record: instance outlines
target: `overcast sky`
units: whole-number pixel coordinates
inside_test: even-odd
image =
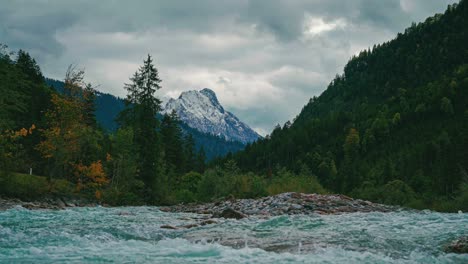
[[[246,0],[168,1],[115,1],[13,0],[2,2],[0,8],[0,42],[8,45],[12,50],[25,49],[38,61],[45,76],[62,80],[68,64],[73,63],[85,68],[87,81],[99,86],[99,90],[122,97],[126,95],[123,85],[136,70],[148,53],[153,55],[163,81],[159,97],[178,97],[182,91],[209,87],[217,93],[219,100],[227,110],[232,112],[262,135],[269,133],[277,122],[281,124],[295,117],[312,96],[320,94],[335,75],[342,72],[344,66],[351,56],[368,47],[391,39],[413,22],[424,21],[426,17],[445,11],[448,4],[459,1],[451,0],[280,0],[250,1]]]

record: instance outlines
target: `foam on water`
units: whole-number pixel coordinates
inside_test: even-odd
[[[16,208],[0,212],[0,263],[19,262],[49,263],[54,262],[80,263],[84,262],[195,263],[215,262],[220,263],[420,263],[468,263],[468,255],[445,254],[442,250],[444,245],[455,238],[468,234],[468,214],[446,214],[430,212],[359,213],[339,215],[315,216],[281,216],[267,219],[253,218],[238,220],[218,220],[217,224],[207,225],[189,229],[166,230],[159,227],[163,225],[178,226],[202,222],[206,215],[165,213],[154,207],[136,207],[106,208],[76,208],[58,211],[46,210],[31,211],[20,208]]]

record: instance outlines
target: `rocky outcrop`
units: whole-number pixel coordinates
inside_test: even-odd
[[[159,208],[163,211],[170,212],[186,212],[204,214],[210,214],[216,218],[222,217],[240,219],[244,217],[253,215],[274,216],[288,214],[337,214],[359,212],[387,212],[396,210],[396,207],[379,204],[357,199],[353,199],[344,195],[326,195],[314,194],[292,193],[284,193],[282,194],[256,199],[246,199],[230,200],[214,203],[179,205]]]
[[[468,236],[466,236],[455,240],[445,247],[445,251],[449,253],[468,254]]]
[[[237,219],[241,219],[247,217],[246,215],[240,212],[228,207],[222,211],[213,215],[216,218]]]

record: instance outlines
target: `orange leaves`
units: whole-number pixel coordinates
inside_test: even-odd
[[[52,158],[56,152],[59,146],[58,142],[57,142],[60,137],[61,132],[60,128],[56,127],[52,127],[50,128],[45,130],[41,130],[42,133],[46,140],[42,141],[37,145],[36,149],[39,150],[44,158]]]
[[[88,186],[93,187],[100,187],[108,183],[109,181],[103,168],[102,163],[99,159],[98,161],[92,163],[88,166],[82,164],[78,164],[74,165],[75,172],[74,173],[77,178],[78,178],[78,182],[86,182]]]
[[[59,164],[55,164],[58,166],[67,165],[73,162],[77,162],[72,157],[77,157],[81,147],[79,143],[80,135],[81,131],[84,129],[83,120],[83,106],[80,98],[65,96],[61,96],[57,94],[52,94],[51,101],[53,107],[46,112],[47,129],[40,130],[44,136],[44,140],[38,144],[37,148],[41,153],[44,158],[51,158],[60,156]]]
[[[104,184],[108,183],[109,180],[108,180],[104,171],[103,168],[102,164],[100,160],[96,161],[98,162],[93,162],[89,167],[89,172],[88,176],[92,181],[100,186]]]
[[[112,161],[112,157],[110,153],[107,153],[106,156],[106,160],[107,162]]]
[[[17,131],[9,130],[4,131],[0,131],[0,160],[9,161],[14,160],[14,157],[18,151],[19,145],[21,145],[19,141],[20,139],[32,134],[35,127],[34,123],[29,129],[23,128]]]
[[[32,125],[29,129],[28,131],[30,135],[31,133],[32,135],[33,130],[37,127],[33,124]]]
[[[97,200],[101,200],[102,196],[101,192],[98,190],[97,191],[96,189],[95,196]]]
[[[74,167],[74,174],[77,179],[77,183],[76,190],[79,191],[86,188],[90,188],[95,189],[95,195],[96,199],[100,200],[102,195],[100,189],[101,187],[109,182],[100,160],[92,163],[88,166],[81,164],[76,164],[72,167]]]
[[[28,130],[24,128],[20,129],[20,130],[15,132],[15,136],[19,136],[18,137],[20,136],[24,137],[28,135]]]
[[[15,139],[21,137],[25,137],[33,133],[33,131],[36,127],[33,123],[29,129],[24,128],[20,128],[22,129],[15,131],[11,130],[7,130],[3,132],[5,133],[0,134],[0,137],[5,138]]]

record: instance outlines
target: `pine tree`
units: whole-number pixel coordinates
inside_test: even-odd
[[[171,169],[180,174],[184,172],[185,159],[183,151],[182,138],[182,131],[179,125],[179,120],[174,110],[170,115],[165,114],[162,121],[161,128],[161,132],[164,148],[164,158],[167,168]]]
[[[185,137],[183,145],[185,161],[185,171],[187,172],[192,171],[194,170],[196,165],[194,148],[195,150],[195,143],[193,138],[191,134],[189,134]]]
[[[84,111],[85,111],[84,116],[84,120],[87,125],[93,128],[97,128],[97,123],[95,114],[96,110],[96,104],[95,106],[96,96],[96,90],[90,85],[92,84],[87,84],[85,88],[83,89]]]
[[[198,152],[196,158],[196,164],[195,171],[200,172],[198,173],[202,173],[205,171],[205,167],[206,155],[203,146],[202,146]]]
[[[161,80],[158,75],[158,70],[154,67],[152,58],[149,54],[147,58],[139,69],[130,79],[131,83],[124,86],[128,92],[126,100],[127,104],[126,108],[120,118],[122,125],[132,127],[134,132],[134,141],[137,146],[138,152],[140,158],[138,167],[139,175],[149,189],[153,201],[159,199],[158,194],[164,186],[162,186],[161,178],[161,146],[157,131],[160,125],[156,116],[161,109],[161,101],[155,96],[155,92],[162,87],[160,86]]]

